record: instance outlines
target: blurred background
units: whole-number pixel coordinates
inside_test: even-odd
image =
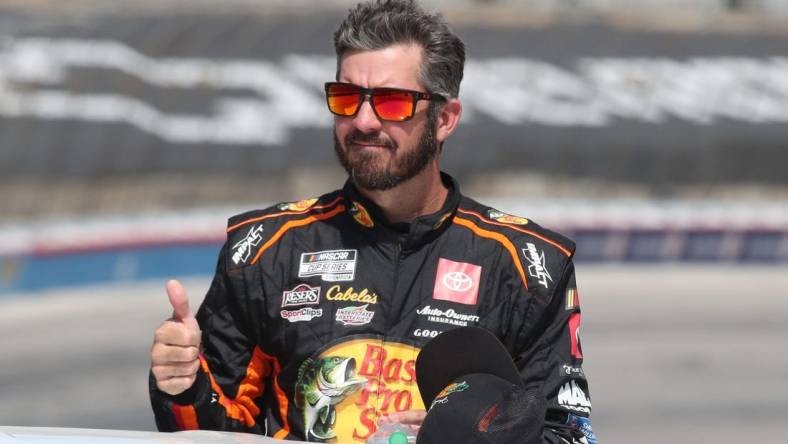
[[[788,91],[788,0],[423,0],[424,6],[441,10],[466,43],[468,59],[460,96],[465,108],[462,123],[443,151],[443,168],[460,180],[464,193],[507,212],[528,217],[577,240],[578,283],[583,296],[585,365],[591,384],[595,431],[602,442],[735,442],[782,437],[788,408],[788,358],[782,350],[788,335]],[[195,305],[207,288],[228,216],[248,209],[315,196],[342,186],[344,173],[333,158],[330,117],[323,102],[322,83],[334,78],[333,31],[354,0],[0,0],[0,357],[0,424],[141,429],[154,429],[146,393],[148,350],[155,327],[169,314],[163,284],[167,277],[184,278]]]

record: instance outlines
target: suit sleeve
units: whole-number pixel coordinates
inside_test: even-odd
[[[150,398],[157,426],[160,431],[176,431],[194,429],[265,433],[265,425],[261,413],[260,401],[270,369],[268,363],[253,344],[248,326],[244,296],[233,290],[232,278],[226,267],[227,244],[220,253],[216,272],[209,290],[196,316],[202,332],[202,341],[200,357],[201,364],[196,381],[190,389],[176,396],[171,396],[158,390],[152,373],[149,378]]]
[[[527,292],[525,307],[513,312],[511,331],[516,333],[513,346],[515,361],[528,388],[540,392],[546,401],[545,418],[542,436],[543,443],[597,444],[597,440],[591,428],[591,407],[588,383],[582,366],[583,356],[580,338],[581,312],[573,262],[570,257],[564,261],[561,278],[556,280],[552,289],[536,285]]]

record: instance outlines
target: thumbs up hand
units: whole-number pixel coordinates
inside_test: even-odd
[[[200,365],[198,358],[201,340],[201,333],[197,322],[189,307],[188,297],[184,288],[177,280],[169,280],[166,285],[167,294],[173,310],[173,316],[160,325],[155,334],[151,354],[152,363],[151,368],[159,390],[171,395],[176,395],[185,391],[193,385]]]
[[[188,297],[184,288],[178,280],[169,280],[166,285],[166,289],[170,303],[173,308],[173,321],[182,323],[193,329],[199,330],[199,327],[195,318],[190,309]]]

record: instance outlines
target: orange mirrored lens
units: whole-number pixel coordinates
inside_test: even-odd
[[[392,120],[399,121],[404,120],[410,117],[413,111],[413,96],[407,92],[396,92],[392,91],[373,95],[372,98],[375,110],[380,118],[387,120]]]
[[[335,84],[330,86],[327,92],[328,106],[332,112],[341,115],[350,116],[356,113],[360,99],[360,92],[359,88],[348,85]]]
[[[392,89],[364,89],[351,84],[333,83],[335,84],[327,84],[327,100],[330,111],[336,115],[347,116],[353,116],[357,113],[362,100],[362,94],[372,93],[371,104],[378,117],[383,120],[394,121],[403,121],[412,117],[414,110],[414,93],[408,91]]]

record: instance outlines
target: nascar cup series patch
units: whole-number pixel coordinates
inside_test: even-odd
[[[300,259],[298,277],[304,277],[319,276],[324,281],[331,282],[350,281],[354,280],[356,265],[357,250],[328,250],[316,252],[302,253]]]
[[[404,344],[384,341],[378,338],[352,339],[329,348],[316,357],[305,360],[300,366],[295,389],[295,404],[303,418],[307,441],[325,442],[329,441],[362,443],[375,432],[378,419],[382,414],[424,408],[416,383],[414,363],[420,349]]]

